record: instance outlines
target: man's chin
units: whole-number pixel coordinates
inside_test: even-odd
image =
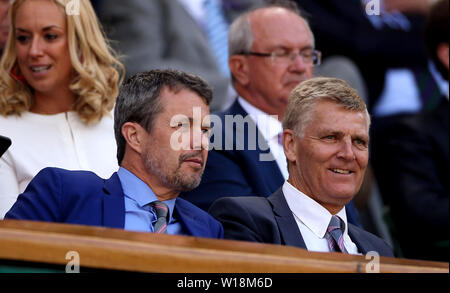
[[[180,185],[177,187],[178,191],[183,192],[187,192],[192,190],[198,187],[200,183],[201,182],[196,182],[194,183],[187,183]]]
[[[197,177],[185,178],[180,178],[180,180],[178,180],[176,188],[181,192],[186,192],[194,189],[200,185],[201,179],[201,175]]]

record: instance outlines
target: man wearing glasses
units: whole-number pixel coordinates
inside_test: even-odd
[[[320,64],[322,54],[314,48],[314,37],[306,20],[302,17],[296,3],[289,1],[280,1],[248,12],[235,19],[229,29],[229,67],[231,72],[233,85],[239,96],[229,109],[217,114],[220,119],[211,119],[214,124],[211,140],[211,149],[202,182],[199,187],[181,195],[206,211],[217,198],[239,196],[268,196],[277,190],[288,177],[287,164],[281,141],[282,123],[290,92],[298,84],[313,77],[314,66]],[[349,221],[358,224],[356,208],[351,203],[347,210]],[[219,123],[222,131],[217,133]]]

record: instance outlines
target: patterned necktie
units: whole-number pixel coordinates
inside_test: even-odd
[[[221,0],[204,0],[204,6],[206,18],[205,24],[206,32],[210,46],[215,57],[220,70],[224,76],[229,76],[228,57],[228,35],[229,25],[222,11]]]
[[[332,217],[329,225],[326,232],[325,237],[327,239],[330,250],[331,251],[335,251],[339,252],[348,253],[344,246],[343,236],[343,232],[345,229],[345,223],[338,217],[334,215]]]
[[[167,205],[163,202],[159,201],[156,201],[151,203],[151,205],[153,208],[157,216],[157,220],[155,224],[154,225],[154,233],[163,234],[167,233],[167,226],[169,210]]]

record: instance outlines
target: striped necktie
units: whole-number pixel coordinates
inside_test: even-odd
[[[221,0],[204,0],[204,6],[206,18],[205,24],[206,34],[208,38],[211,49],[216,60],[220,70],[224,76],[229,76],[228,57],[228,35],[229,25],[222,11],[221,5]]]
[[[327,239],[329,248],[330,248],[330,251],[334,251],[339,252],[348,253],[344,246],[343,236],[343,232],[345,229],[345,223],[338,217],[334,215],[332,217],[329,225],[326,232],[325,237]]]
[[[155,201],[151,203],[151,204],[157,216],[157,220],[155,224],[154,225],[154,233],[163,234],[167,233],[167,224],[169,216],[169,211],[168,206],[163,202],[159,201]]]

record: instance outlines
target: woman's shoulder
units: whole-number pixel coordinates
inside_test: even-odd
[[[13,131],[14,132],[23,127],[24,122],[25,122],[22,115],[18,115],[14,114],[15,115],[10,115],[6,116],[0,115],[0,134],[5,135],[3,136],[8,136],[9,133]]]

